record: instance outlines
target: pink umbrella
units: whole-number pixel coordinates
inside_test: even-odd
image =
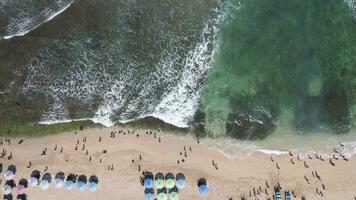
[[[22,185],[17,185],[15,189],[16,193],[20,195],[25,193],[25,187]]]

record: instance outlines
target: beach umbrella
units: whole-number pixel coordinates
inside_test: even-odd
[[[72,191],[75,185],[75,183],[71,181],[65,181],[64,185],[67,191]]]
[[[166,193],[159,193],[157,196],[157,200],[168,200],[168,197]]]
[[[13,200],[13,196],[10,192],[10,194],[4,194],[3,199],[4,200]]]
[[[146,194],[144,194],[144,200],[154,200],[154,196],[155,198],[154,194],[148,193]]]
[[[164,187],[165,183],[164,178],[164,174],[159,172],[159,174],[158,172],[155,176],[154,186],[155,184],[156,189],[160,189]]]
[[[198,191],[199,195],[200,195],[204,196],[208,194],[208,186],[206,185],[202,185],[198,187]]]
[[[58,172],[55,176],[54,182],[55,188],[59,189],[60,188],[62,187],[65,179],[65,174],[62,172]]]
[[[144,194],[144,200],[154,200],[154,189],[152,188],[146,188],[144,192],[145,196]]]
[[[34,187],[38,185],[38,179],[37,179],[34,177],[30,177],[28,181],[30,187]]]
[[[7,185],[4,185],[3,189],[3,193],[6,194],[10,194],[12,189],[11,186]]]
[[[15,190],[17,194],[24,194],[25,192],[25,187],[24,186],[19,184],[19,185],[16,186]]]
[[[39,184],[39,180],[41,176],[40,172],[37,170],[33,170],[35,171],[32,171],[30,178],[29,177],[28,181],[30,187],[35,187]]]
[[[167,173],[165,177],[165,187],[169,189],[173,188],[175,186],[174,175],[171,173]]]
[[[152,179],[148,178],[147,178],[145,179],[144,180],[144,188],[153,188],[154,183]]]
[[[185,188],[186,184],[185,178],[184,174],[180,173],[179,172],[176,176],[176,185],[178,189],[181,189]]]
[[[49,182],[46,180],[42,180],[40,183],[40,188],[43,190],[47,190],[49,187]]]
[[[14,173],[12,171],[8,170],[7,170],[4,175],[6,180],[12,180],[14,177]]]
[[[178,189],[175,185],[173,188],[169,189],[168,194],[169,199],[172,200],[177,200],[179,199],[178,190]]]
[[[42,177],[42,181],[45,180],[49,183],[51,183],[52,177],[50,173],[45,173]]]
[[[25,194],[21,194],[17,196],[17,200],[27,200],[27,195]]]
[[[88,190],[91,192],[95,192],[97,189],[97,184],[93,182],[89,182],[87,188],[88,186]]]
[[[25,186],[23,187],[26,188],[28,187],[28,181],[25,179],[23,178],[19,180],[19,185]]]
[[[80,192],[84,191],[86,185],[88,181],[87,177],[84,175],[80,175],[78,179],[78,181],[76,185],[78,191]]]
[[[15,173],[16,175],[16,172],[17,170],[15,165],[12,165],[8,166],[7,172],[8,171],[12,171],[14,175]]]

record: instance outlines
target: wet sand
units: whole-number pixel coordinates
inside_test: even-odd
[[[89,129],[76,133],[72,132],[32,139],[24,139],[23,144],[18,144],[21,138],[11,139],[11,146],[5,142],[0,147],[0,152],[3,148],[7,150],[7,155],[1,161],[5,168],[10,164],[16,165],[18,171],[15,176],[16,183],[21,178],[28,178],[32,170],[37,169],[42,171],[48,166],[48,171],[53,175],[60,171],[67,173],[84,174],[88,176],[95,174],[99,177],[100,183],[97,192],[91,193],[86,190],[82,192],[73,191],[69,192],[64,189],[54,189],[53,184],[48,191],[43,191],[39,187],[27,189],[28,199],[50,199],[55,200],[82,199],[90,200],[103,199],[107,200],[118,199],[143,200],[144,189],[140,182],[141,171],[184,173],[187,180],[187,187],[179,192],[181,200],[203,199],[220,200],[231,198],[239,200],[242,195],[249,199],[263,199],[272,198],[273,187],[279,183],[283,190],[293,191],[299,200],[303,194],[308,199],[353,199],[356,194],[356,158],[349,158],[347,162],[339,156],[331,161],[335,166],[331,165],[328,158],[316,159],[315,155],[311,155],[311,159],[298,160],[297,155],[289,155],[271,156],[256,152],[244,160],[234,159],[229,159],[218,152],[208,147],[189,136],[181,136],[159,132],[153,129],[151,135],[148,130],[136,130],[131,134],[133,130],[119,127],[98,129]],[[210,190],[208,196],[202,197],[197,195],[196,181],[203,176],[208,180]],[[319,175],[321,180],[312,175],[314,170]],[[11,151],[13,155],[12,160],[6,159]],[[40,154],[47,146],[46,156]],[[32,168],[26,168],[31,160]],[[217,168],[212,165],[213,160],[217,164]],[[315,191],[322,191],[323,197]],[[108,166],[113,166],[113,170],[108,170]],[[255,187],[256,197],[252,194]],[[113,139],[111,132],[116,133]],[[185,157],[184,145],[186,150],[187,157]],[[86,148],[82,151],[84,142]],[[267,181],[269,188],[265,187]],[[56,144],[57,150],[53,151]],[[59,153],[62,146],[63,152]],[[325,190],[321,185],[325,184]],[[75,151],[78,140],[79,144]],[[86,138],[86,142],[82,141]]]

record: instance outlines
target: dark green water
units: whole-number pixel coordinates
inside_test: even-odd
[[[352,114],[355,105],[356,89],[356,20],[346,3],[340,0],[298,0],[294,1],[274,0],[265,1],[261,0],[243,0],[234,2],[239,8],[232,13],[228,23],[223,26],[221,32],[221,44],[212,69],[209,75],[206,91],[202,98],[202,110],[206,116],[206,129],[211,135],[227,134],[237,138],[263,138],[275,130],[277,126],[288,126],[296,132],[321,131],[327,131],[337,133],[349,132],[354,121]]]

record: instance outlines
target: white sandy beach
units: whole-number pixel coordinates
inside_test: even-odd
[[[159,132],[152,130],[152,134],[146,134],[146,130],[135,130],[134,134],[127,134],[134,129],[125,129],[117,127],[98,129],[88,129],[77,133],[71,132],[39,138],[27,139],[21,144],[17,144],[21,138],[11,139],[11,146],[5,142],[0,148],[6,149],[8,153],[13,152],[13,160],[7,160],[7,156],[1,159],[5,169],[10,164],[16,165],[18,171],[15,176],[16,182],[21,178],[28,178],[34,169],[42,171],[48,166],[48,172],[54,174],[60,171],[67,173],[84,174],[88,176],[95,174],[99,177],[100,184],[97,192],[91,193],[86,190],[80,193],[75,190],[69,192],[64,189],[56,189],[52,186],[49,190],[44,191],[37,187],[27,189],[28,199],[33,200],[68,200],[72,199],[99,200],[138,200],[143,199],[144,189],[140,182],[140,177],[143,169],[154,173],[161,172],[184,173],[187,179],[187,187],[179,192],[181,200],[194,200],[203,199],[220,200],[229,199],[230,195],[234,200],[244,196],[248,199],[263,199],[272,198],[273,186],[279,182],[283,190],[293,190],[299,200],[303,194],[307,199],[353,199],[356,194],[356,161],[354,157],[346,161],[339,156],[338,160],[332,159],[336,166],[331,165],[328,159],[321,161],[312,156],[313,160],[306,157],[305,161],[310,168],[304,168],[304,161],[299,161],[296,156],[292,157],[288,155],[273,156],[274,163],[269,155],[254,152],[251,156],[243,160],[227,158],[218,152],[198,142],[190,136],[180,136]],[[197,195],[197,180],[202,177],[207,178],[209,185],[209,195],[202,197]],[[263,192],[252,198],[249,194],[254,188],[258,189],[260,185]],[[320,176],[321,181],[311,175],[315,169]],[[41,156],[42,151],[45,147],[49,148],[46,156]],[[109,137],[112,130],[117,132],[115,138]],[[212,166],[212,159],[218,164],[218,170]],[[324,193],[322,197],[316,193],[316,188]],[[83,140],[86,136],[85,150],[82,150]],[[115,165],[113,170],[108,171],[108,165]],[[26,167],[29,161],[33,162],[31,168]],[[187,158],[184,157],[184,146],[186,146]],[[61,155],[58,150],[63,146],[64,151]],[[75,148],[78,138],[80,142],[76,151]],[[117,130],[123,130],[126,134],[119,134]],[[309,179],[310,185],[306,182],[304,175]],[[157,132],[157,138],[154,138],[153,132]],[[57,143],[58,149],[54,152],[54,147]],[[326,190],[322,190],[322,184],[326,186]],[[269,195],[264,195],[265,187]],[[141,153],[143,160],[138,160]],[[266,180],[270,188],[266,188]],[[141,172],[137,171],[140,164]],[[108,150],[104,155],[102,150]],[[291,164],[291,157],[295,163]],[[280,169],[275,166],[277,162]],[[189,146],[193,149],[190,153]],[[88,162],[91,155],[92,161]],[[185,159],[184,164],[180,159]],[[160,136],[161,142],[157,142]],[[102,141],[98,142],[100,136]],[[85,155],[87,149],[89,154]],[[180,160],[179,165],[176,160]]]

